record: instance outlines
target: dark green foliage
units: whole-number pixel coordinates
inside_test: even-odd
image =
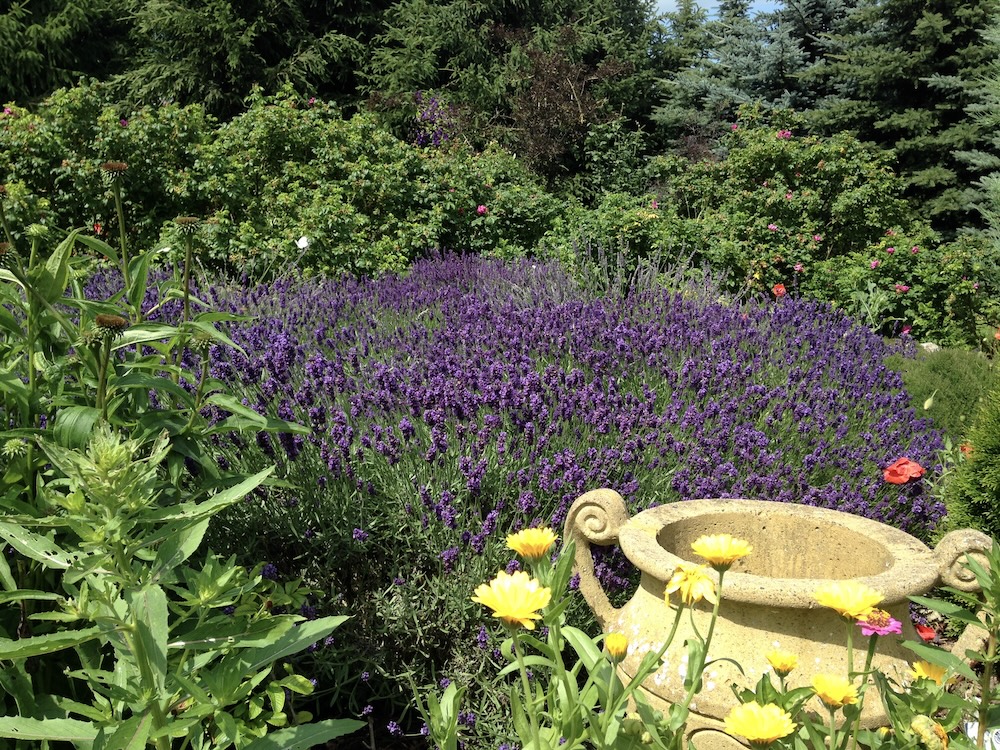
[[[805,76],[810,82],[819,80],[833,95],[818,103],[809,118],[826,133],[849,129],[860,138],[892,149],[906,186],[906,194],[937,229],[952,237],[958,228],[977,221],[970,209],[967,188],[976,175],[956,154],[968,150],[992,150],[985,129],[967,117],[967,108],[976,102],[979,74],[996,53],[995,45],[982,35],[997,7],[994,0],[979,0],[973,3],[955,0],[885,0],[860,6],[852,13],[843,33],[824,38],[829,49]]]
[[[0,101],[26,103],[49,93],[57,87],[69,85],[86,76],[104,77],[116,72],[119,64],[119,48],[127,30],[123,22],[125,0],[23,0],[1,4],[5,11],[0,12]]]
[[[384,3],[375,1],[359,9],[309,0],[129,0],[132,23],[130,43],[131,58],[128,70],[117,81],[120,91],[131,100],[151,103],[165,100],[202,104],[213,114],[229,116],[239,111],[255,85],[269,93],[276,93],[284,83],[321,96],[353,98],[356,70],[363,64],[365,40],[372,32]]]
[[[583,163],[584,140],[590,126],[621,116],[640,124],[648,112],[653,91],[652,29],[649,2],[598,0],[572,5],[556,0],[532,3],[516,1],[483,4],[457,0],[442,3],[425,0],[403,0],[394,7],[381,34],[375,40],[365,72],[365,88],[388,118],[408,107],[413,91],[436,90],[460,109],[468,125],[466,136],[478,147],[495,138],[551,180],[579,172]]]
[[[895,355],[886,361],[889,366],[900,371],[913,408],[931,418],[937,428],[945,432],[956,445],[963,441],[972,428],[975,417],[990,391],[1000,387],[1000,373],[995,363],[981,352],[949,348],[928,351],[918,348],[913,357]],[[923,407],[928,399],[932,399],[930,407],[924,411]]]
[[[944,499],[948,507],[948,528],[958,528],[969,526],[980,529],[996,538],[1000,536],[1000,388],[995,388],[986,397],[969,432],[967,441],[971,448],[964,461],[960,462],[945,489]]]

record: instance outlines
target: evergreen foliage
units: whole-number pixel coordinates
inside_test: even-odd
[[[0,101],[26,103],[45,95],[60,86],[70,85],[83,76],[103,77],[115,72],[119,63],[118,48],[126,30],[121,20],[124,0],[33,0],[3,3],[0,7],[6,8],[0,15]]]
[[[966,459],[958,465],[950,482],[946,483],[944,499],[949,511],[948,528],[960,528],[968,526],[981,529],[995,537],[1000,536],[1000,387],[988,394],[978,413],[968,439],[971,449]]]
[[[995,0],[968,2],[953,0],[880,0],[859,5],[848,14],[843,33],[835,31],[815,35],[828,47],[805,75],[807,80],[826,80],[827,98],[819,100],[810,115],[815,125],[827,133],[848,130],[865,140],[893,150],[899,170],[906,183],[906,194],[937,229],[950,237],[963,225],[975,224],[975,216],[970,213],[967,187],[976,177],[957,152],[991,149],[983,129],[967,117],[966,109],[976,101],[976,79],[985,64],[996,55],[996,45],[981,36],[997,7]]]
[[[117,83],[130,100],[149,103],[164,100],[203,104],[213,114],[228,116],[238,112],[254,86],[261,86],[266,93],[275,93],[282,85],[291,84],[304,92],[347,98],[353,97],[356,70],[361,66],[367,35],[371,34],[384,4],[377,1],[366,3],[360,13],[333,3],[292,0],[129,0],[132,23],[129,42],[132,61]]]

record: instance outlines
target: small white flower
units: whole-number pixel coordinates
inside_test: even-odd
[[[310,242],[307,236],[303,235],[296,242],[297,247],[304,250],[309,246]]]

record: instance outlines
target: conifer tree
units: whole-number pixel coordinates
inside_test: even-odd
[[[6,10],[0,13],[0,101],[25,103],[42,97],[59,87],[72,84],[82,77],[103,77],[116,71],[120,62],[120,44],[123,40],[126,28],[122,21],[124,0],[34,0],[30,2],[3,3]]]
[[[983,129],[968,117],[966,109],[976,101],[975,77],[997,52],[997,47],[982,35],[998,5],[994,0],[877,0],[858,5],[848,14],[850,26],[840,33],[835,29],[818,35],[827,49],[806,75],[807,80],[825,80],[810,116],[814,126],[829,133],[846,130],[893,151],[909,197],[924,216],[948,236],[977,220],[970,210],[968,187],[977,177],[958,153],[988,147]]]

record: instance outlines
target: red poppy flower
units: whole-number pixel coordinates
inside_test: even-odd
[[[919,479],[926,471],[921,465],[907,458],[903,457],[898,459],[884,470],[883,475],[886,482],[901,485],[913,480]]]
[[[786,293],[786,289],[784,285],[779,283],[780,284],[775,284],[772,288],[772,293],[777,297],[783,297]]]
[[[928,642],[935,640],[937,633],[934,628],[917,623],[915,623],[914,627],[918,635],[923,641]]]

